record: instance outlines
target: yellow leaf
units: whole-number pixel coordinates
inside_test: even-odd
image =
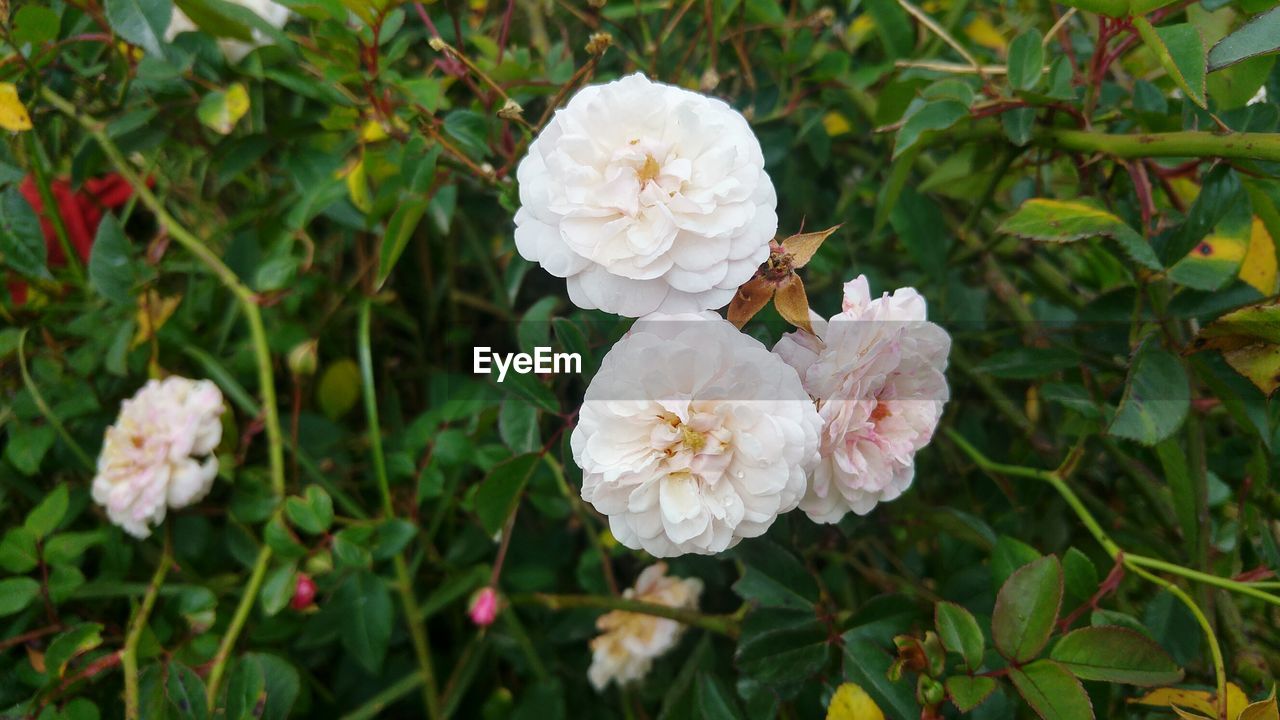
[[[1159,688],[1140,697],[1130,700],[1131,703],[1156,707],[1164,707],[1178,710],[1174,706],[1190,709],[1209,717],[1216,717],[1217,711],[1214,692],[1206,690],[1194,690],[1178,688]],[[1227,683],[1228,718],[1238,718],[1248,704],[1248,698],[1241,688],[1233,683]],[[1196,717],[1183,713],[1178,713],[1184,717]]]
[[[376,120],[371,119],[366,122],[361,131],[361,140],[368,143],[378,142],[385,139],[389,136],[384,126]]]
[[[822,122],[828,135],[832,137],[838,136],[849,132],[852,128],[851,124],[844,115],[836,111],[832,111],[824,115]]]
[[[1248,706],[1240,715],[1238,720],[1280,720],[1280,707],[1277,706],[1274,688],[1272,694],[1268,699]]]
[[[850,45],[855,47],[860,44],[875,31],[876,26],[874,20],[871,15],[864,13],[855,18],[849,25],[846,35]]]
[[[18,96],[16,87],[11,83],[0,83],[0,126],[7,130],[17,132],[32,129],[32,122],[25,107]]]
[[[833,696],[827,711],[826,720],[884,720],[885,716],[873,699],[859,685],[847,682],[840,685]]]
[[[137,330],[131,344],[131,348],[136,347],[148,341],[154,336],[173,314],[180,303],[182,298],[181,294],[170,297],[162,297],[156,290],[149,290],[138,298],[138,307],[136,315]]]
[[[346,182],[352,204],[362,212],[367,213],[372,210],[372,199],[366,177],[364,160],[362,156],[352,166],[346,175]]]
[[[249,111],[250,101],[245,85],[233,82],[225,91],[214,91],[207,94],[201,101],[197,109],[197,114],[202,123],[216,132],[225,135],[231,133],[237,123]]]
[[[1007,48],[1007,43],[1004,37],[992,24],[985,15],[979,15],[964,28],[964,34],[975,43],[999,52],[1004,52]]]
[[[1276,290],[1277,264],[1274,241],[1260,218],[1255,216],[1252,221],[1251,240],[1243,259],[1239,273],[1239,278],[1265,295],[1270,295]]]

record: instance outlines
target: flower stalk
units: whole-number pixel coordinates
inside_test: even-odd
[[[137,656],[137,649],[140,639],[172,561],[170,533],[166,532],[162,552],[155,571],[141,602],[137,607],[130,620],[123,650],[121,654],[121,663],[124,676],[125,706],[125,716],[127,720],[133,720],[139,717],[139,678]]]

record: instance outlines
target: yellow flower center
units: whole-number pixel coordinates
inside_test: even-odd
[[[642,186],[655,179],[659,176],[661,169],[659,163],[652,155],[646,155],[645,161],[637,173],[638,179]]]

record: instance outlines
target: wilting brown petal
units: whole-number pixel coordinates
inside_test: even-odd
[[[792,324],[807,331],[812,332],[809,316],[809,305],[803,283],[798,275],[792,274],[780,283],[774,297],[775,306],[782,317]]]
[[[813,256],[822,244],[828,237],[839,229],[842,225],[837,225],[826,230],[809,233],[796,234],[782,241],[783,246],[792,257],[793,267],[803,267]]]
[[[774,286],[763,278],[759,277],[754,277],[739,287],[728,308],[727,319],[739,329],[766,305],[774,293]]]

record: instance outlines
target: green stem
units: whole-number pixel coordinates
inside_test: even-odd
[[[385,517],[392,519],[395,515],[382,445],[375,384],[373,374],[370,336],[371,314],[371,302],[366,299],[360,308],[358,334],[358,354],[365,407],[369,429],[369,440],[373,463]],[[440,718],[439,698],[427,633],[413,589],[412,578],[402,554],[397,554],[393,561],[398,588],[423,682],[422,695],[429,717]]]
[[[739,635],[739,620],[733,615],[708,615],[694,610],[669,606],[620,597],[589,595],[561,595],[540,593],[509,595],[508,600],[513,604],[536,604],[555,610],[582,608],[617,610],[666,618],[733,638]]]
[[[342,716],[342,720],[368,720],[379,716],[387,707],[425,683],[421,672],[414,672],[402,678],[393,684],[385,688],[355,711]]]
[[[283,436],[280,427],[270,352],[256,294],[241,282],[232,270],[206,245],[173,217],[129,163],[107,133],[102,122],[81,114],[73,104],[45,86],[41,96],[59,111],[78,122],[95,140],[113,166],[131,185],[135,194],[152,213],[169,235],[211,272],[234,294],[243,307],[249,325],[258,371],[265,427],[268,440],[272,490],[277,497],[284,496]]]
[[[573,491],[566,480],[561,464],[549,453],[543,453],[543,461],[551,471],[561,492],[565,497],[599,555],[603,574],[608,585],[613,594],[617,595],[619,590],[612,568],[608,551],[596,530],[579,494]]]
[[[124,676],[125,716],[127,720],[133,720],[139,717],[139,697],[137,647],[164,580],[171,564],[171,541],[166,530],[162,553],[155,571],[142,600],[130,619],[125,642],[121,657],[121,662]]]
[[[46,420],[51,425],[81,463],[91,472],[95,470],[95,464],[89,455],[71,436],[59,418],[47,403],[29,372],[25,357],[25,341],[28,329],[24,328],[19,335],[17,351],[20,372],[25,388]]]
[[[215,707],[219,686],[236,640],[244,625],[252,608],[262,584],[272,555],[272,550],[264,543],[259,552],[242,596],[215,655],[207,680],[207,703],[210,710]]]
[[[1111,134],[1087,131],[1059,129],[1046,129],[1035,132],[1034,139],[1039,145],[1080,152],[1098,152],[1121,158],[1176,157],[1180,158],[1211,157],[1230,159],[1280,161],[1280,134],[1266,133],[1238,133],[1218,134],[1200,131],[1188,131],[1160,133]]]

